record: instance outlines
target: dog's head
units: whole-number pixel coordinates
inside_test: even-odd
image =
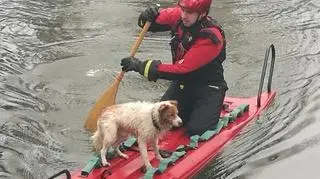
[[[161,126],[164,126],[169,128],[172,126],[176,127],[180,127],[182,125],[182,121],[180,117],[178,116],[177,101],[170,100],[168,101],[164,101],[160,102],[160,105],[158,110],[159,112],[159,122]]]

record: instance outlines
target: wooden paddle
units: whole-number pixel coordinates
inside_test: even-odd
[[[117,93],[120,82],[124,76],[124,72],[123,71],[120,73],[118,73],[114,81],[110,87],[105,91],[99,100],[98,100],[89,113],[85,122],[84,127],[88,130],[94,133],[97,127],[97,121],[103,110],[103,109],[107,107],[115,104],[116,95]],[[151,24],[150,22],[146,22],[142,30],[139,35],[138,39],[135,42],[131,49],[130,55],[132,58],[136,54],[137,50],[141,43],[143,39]]]

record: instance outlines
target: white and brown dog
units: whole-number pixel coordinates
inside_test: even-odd
[[[162,158],[159,152],[158,141],[159,135],[169,130],[173,127],[178,127],[182,125],[182,121],[178,114],[177,105],[177,101],[163,101],[155,103],[147,102],[134,102],[114,105],[107,108],[100,117],[97,123],[97,129],[92,138],[94,147],[97,152],[100,152],[103,166],[107,166],[111,164],[107,162],[106,154],[109,147],[114,147],[118,155],[124,158],[128,158],[128,156],[119,150],[119,145],[130,136],[136,137],[141,156],[146,168],[152,167],[147,155],[147,143],[152,142],[157,159],[161,160]]]

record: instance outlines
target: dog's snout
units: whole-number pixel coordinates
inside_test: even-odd
[[[172,124],[176,127],[179,127],[183,125],[183,121],[182,120],[178,115],[174,121],[174,124]]]

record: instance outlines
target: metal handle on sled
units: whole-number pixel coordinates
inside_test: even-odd
[[[266,72],[267,64],[269,57],[270,49],[272,53],[271,64],[269,74],[267,89],[268,93],[272,92],[271,91],[271,87],[273,72],[275,60],[275,48],[273,44],[272,44],[267,48],[266,52],[263,66],[261,76],[259,88],[257,98],[257,106],[260,107],[261,105],[261,98],[262,90],[264,82],[264,80]]]
[[[56,174],[48,178],[48,179],[52,179],[56,178],[61,175],[64,174],[66,174],[67,179],[71,179],[71,175],[69,171],[66,169],[64,170],[63,170]]]

